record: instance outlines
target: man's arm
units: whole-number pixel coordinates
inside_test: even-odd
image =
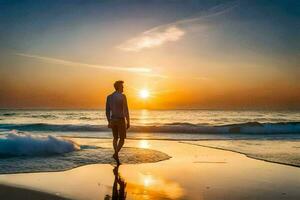
[[[110,102],[109,95],[106,100],[106,117],[109,124],[110,124],[110,114],[111,110],[110,109],[110,105],[108,104],[110,104],[109,100]]]
[[[128,107],[127,100],[126,96],[124,94],[124,112],[127,123],[127,128],[131,127],[130,126],[130,122],[129,111]]]

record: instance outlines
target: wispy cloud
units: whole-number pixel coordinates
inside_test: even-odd
[[[133,72],[148,73],[152,71],[152,69],[151,68],[135,67],[122,67],[110,66],[100,65],[90,64],[79,62],[75,62],[67,60],[60,59],[49,57],[44,56],[36,55],[21,53],[15,53],[15,55],[28,58],[40,60],[45,62],[50,63],[68,66],[79,67],[85,67],[101,69],[108,70],[113,70],[124,71]]]
[[[209,80],[209,78],[205,77],[194,77],[174,76],[170,76],[158,73],[153,71],[154,70],[150,68],[132,67],[122,67],[108,66],[89,64],[79,62],[75,62],[67,60],[59,59],[51,57],[47,57],[43,56],[30,54],[20,53],[15,53],[14,55],[20,56],[22,57],[34,59],[49,63],[67,66],[74,67],[85,67],[101,69],[108,70],[115,70],[126,71],[130,72],[139,73],[140,75],[152,78],[165,79],[188,79],[205,80]]]
[[[139,35],[128,40],[116,47],[124,51],[136,51],[134,52],[140,51],[144,49],[150,48],[157,47],[164,44],[168,42],[174,42],[180,40],[186,33],[186,26],[188,26],[195,23],[199,23],[200,21],[205,19],[222,15],[230,11],[236,7],[238,1],[235,1],[223,4],[215,6],[204,12],[202,12],[194,17],[178,20],[174,22],[157,26],[144,32]]]
[[[125,51],[139,51],[146,48],[151,48],[162,45],[163,44],[167,42],[177,41],[178,40],[185,34],[184,30],[181,29],[175,26],[169,26],[171,27],[166,27],[162,30],[156,31],[145,32],[140,36],[130,39],[124,43],[119,46],[119,48]]]

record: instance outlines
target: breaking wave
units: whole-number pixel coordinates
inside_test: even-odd
[[[180,123],[172,123],[156,125],[148,125],[138,126],[134,125],[130,127],[130,132],[136,132],[169,133],[213,133],[217,134],[236,133],[265,134],[269,134],[300,133],[300,122],[290,122],[270,123],[248,122],[249,123],[233,124],[218,126],[213,126],[202,124]],[[34,124],[0,124],[0,129],[5,130],[33,131],[64,132],[102,132],[109,131],[106,125],[86,125],[62,124],[32,123]]]
[[[6,157],[25,156],[47,156],[51,155],[67,153],[81,149],[78,145],[70,140],[68,140],[49,135],[48,137],[35,136],[28,134],[20,134],[14,131],[4,134],[4,135],[0,136],[0,158]]]

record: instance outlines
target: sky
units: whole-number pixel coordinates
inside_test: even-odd
[[[123,80],[126,94],[130,108],[135,109],[145,108],[150,109],[300,109],[300,0],[229,0],[225,1],[217,0],[93,0],[0,0],[0,108],[61,108],[95,109],[104,108],[106,96],[114,91],[113,84],[115,80]],[[142,98],[139,94],[142,90],[149,93],[149,98]]]

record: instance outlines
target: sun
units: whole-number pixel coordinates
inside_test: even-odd
[[[145,99],[147,99],[149,96],[150,95],[148,90],[147,89],[143,89],[139,91],[139,97]]]

